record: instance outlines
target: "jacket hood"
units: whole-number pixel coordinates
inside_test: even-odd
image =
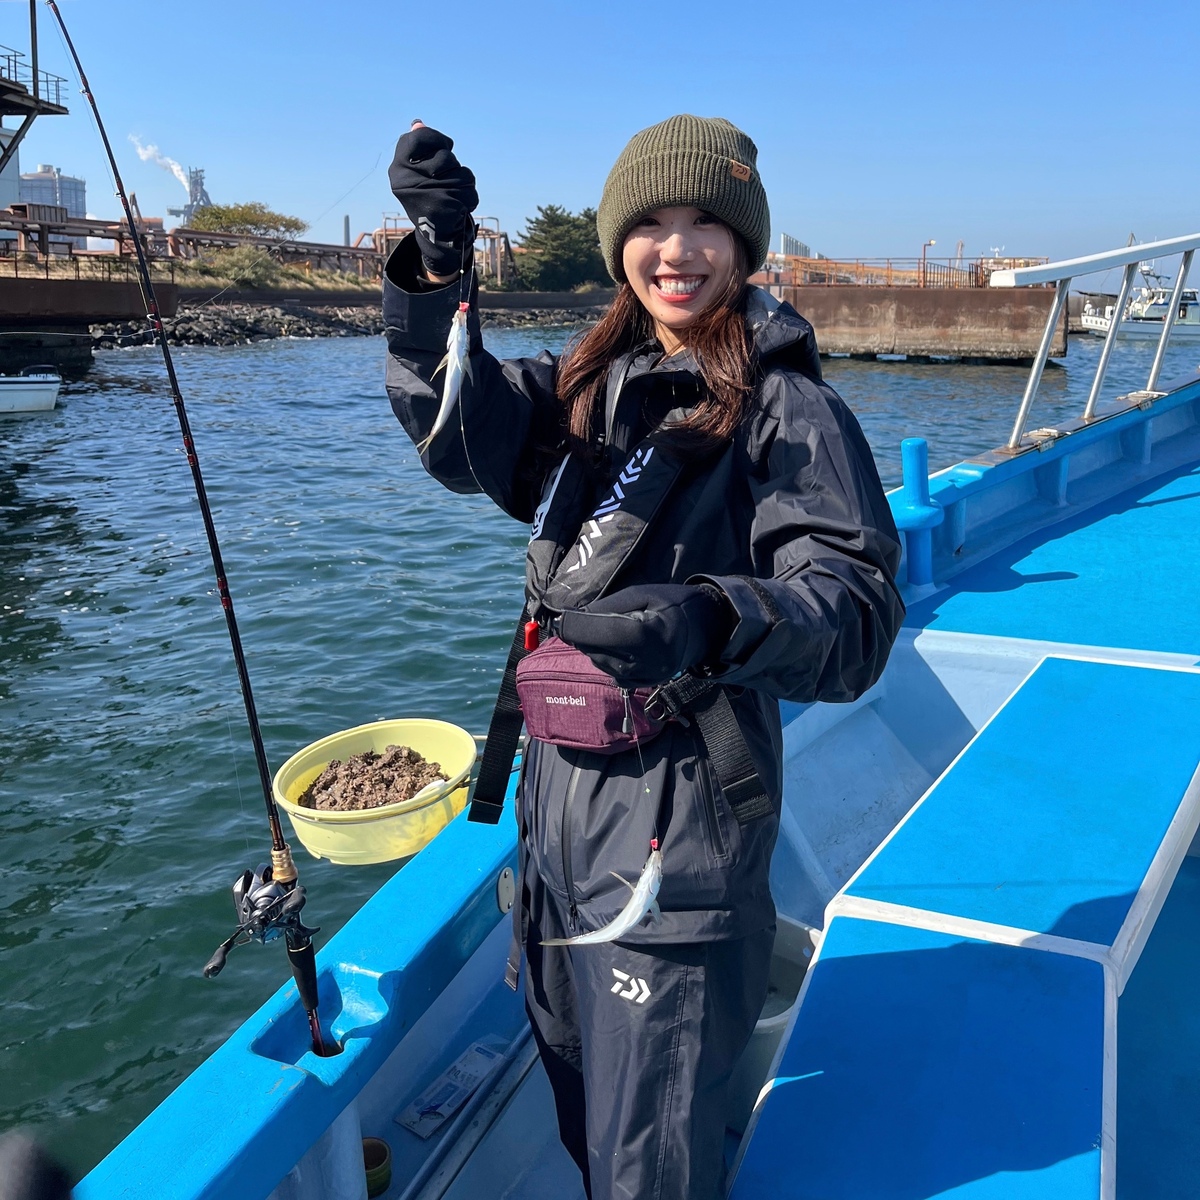
[[[788,304],[779,300],[761,287],[753,287],[747,301],[746,322],[761,362],[766,369],[775,364],[790,366],[817,382],[823,381],[815,332],[811,324]]]
[[[762,288],[752,286],[747,300],[746,323],[763,368],[768,370],[773,366],[786,366],[799,371],[816,382],[823,381],[815,333],[811,324],[788,304],[781,301]],[[623,369],[627,380],[646,374],[698,374],[698,367],[690,351],[685,349],[672,356],[665,356],[655,340],[638,347],[631,355],[628,367]]]

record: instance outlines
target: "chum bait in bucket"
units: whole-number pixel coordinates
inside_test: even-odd
[[[470,773],[476,754],[476,743],[470,732],[450,723],[426,718],[409,718],[374,722],[332,734],[301,749],[283,764],[274,777],[273,793],[280,808],[286,813],[299,840],[312,856],[345,865],[364,865],[406,858],[418,852],[460,812],[465,805]],[[448,779],[430,784],[410,799],[370,809],[328,812],[301,806],[298,799],[331,761],[370,751],[382,752],[391,744],[407,745],[429,760],[440,764]]]

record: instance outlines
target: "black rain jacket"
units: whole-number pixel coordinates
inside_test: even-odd
[[[662,923],[644,923],[621,940],[631,942],[683,942],[746,936],[774,922],[768,875],[782,789],[782,735],[777,700],[843,702],[855,699],[879,678],[905,612],[894,578],[900,559],[899,538],[867,443],[851,411],[822,379],[813,328],[790,307],[760,291],[753,294],[747,317],[762,369],[753,410],[726,446],[686,473],[608,590],[637,585],[709,580],[723,590],[738,617],[716,671],[729,695],[755,765],[777,813],[740,825],[732,818],[695,729],[674,724],[642,748],[608,756],[532,742],[525,758],[520,800],[523,860],[562,898],[582,931],[598,928],[619,913],[630,892],[613,874],[637,880],[660,814],[664,877],[659,895]],[[453,492],[486,493],[511,517],[530,524],[554,464],[539,470],[533,433],[558,426],[554,355],[500,362],[484,351],[473,304],[470,320],[471,367],[454,414],[421,458],[427,470]],[[417,445],[428,435],[440,406],[441,376],[432,382],[460,296],[459,284],[434,290],[418,277],[418,258],[411,237],[394,251],[385,270],[383,306],[388,347],[387,390],[396,415]],[[644,414],[671,410],[700,384],[689,364],[646,352],[633,360],[623,388],[640,394]],[[627,459],[623,453],[608,464],[614,477]]]

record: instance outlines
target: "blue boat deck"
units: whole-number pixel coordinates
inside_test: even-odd
[[[792,1031],[737,1177],[733,1197],[794,1196],[801,1200],[909,1200],[937,1196],[1093,1200],[1114,1194],[1120,1125],[1116,1122],[1117,1066],[1143,1078],[1164,1051],[1151,1000],[1143,987],[1130,1020],[1148,1046],[1118,1050],[1122,995],[1200,821],[1200,670],[1046,658],[829,906],[823,943],[805,984]],[[1179,989],[1180,978],[1169,964],[1159,968],[1159,987]],[[1161,1138],[1143,1118],[1139,1130],[1165,1153]],[[794,1155],[795,1135],[804,1130],[807,1153]],[[1154,1194],[1133,1185],[1130,1196]]]
[[[1200,378],[1141,408],[1134,404],[1017,458],[993,454],[937,474],[928,489],[944,517],[923,545],[936,585],[908,585],[909,618],[882,681],[852,705],[785,706],[785,799],[771,881],[780,913],[825,931],[741,1149],[732,1198],[919,1200],[935,1197],[1147,1200],[1195,1193],[1200,1157],[1193,1131],[1200,1116],[1200,938],[1200,859],[1186,857],[1200,813]],[[512,810],[498,827],[453,824],[384,887],[319,954],[322,1006],[343,1054],[314,1059],[293,984],[285,986],[79,1185],[80,1200],[158,1195],[166,1200],[318,1200],[301,1186],[336,1147],[360,1189],[359,1131],[389,1139],[397,1172],[384,1200],[520,1195],[535,1200],[578,1196],[575,1173],[553,1136],[551,1103],[537,1066],[520,1058],[521,1000],[500,983],[508,937],[496,882],[516,860]],[[424,1142],[395,1124],[395,1115],[472,1041],[487,1033],[509,1041],[513,1093],[478,1095],[492,1125],[463,1108],[461,1126]]]
[[[1090,646],[1200,655],[1200,468],[1194,464],[1143,484],[1053,526],[1030,535],[951,580],[948,589],[910,607],[907,625],[938,630]]]

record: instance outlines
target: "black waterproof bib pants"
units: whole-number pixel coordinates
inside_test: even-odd
[[[714,1200],[723,1195],[727,1084],[765,1003],[774,926],[744,938],[681,944],[606,944],[543,948],[542,939],[570,936],[560,899],[528,868],[522,890],[526,908],[526,1008],[556,1102],[561,1140],[582,1172],[589,1200]]]

